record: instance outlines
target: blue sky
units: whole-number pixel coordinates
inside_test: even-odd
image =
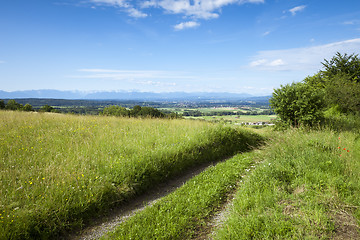
[[[0,90],[9,91],[39,89],[75,90],[84,91],[135,91],[168,92],[180,91],[193,92],[197,91],[247,93],[258,95],[271,94],[273,89],[283,84],[299,81],[321,69],[321,62],[332,57],[337,51],[344,53],[360,53],[360,0],[354,0],[223,0],[151,0],[145,1],[111,0],[5,0],[0,2]]]

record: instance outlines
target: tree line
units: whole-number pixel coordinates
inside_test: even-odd
[[[164,118],[182,118],[182,115],[173,112],[169,113],[164,113],[152,107],[142,107],[136,104],[132,109],[128,109],[124,107],[116,105],[106,107],[101,111],[99,111],[99,115],[109,116],[130,117],[141,117]],[[36,111],[29,103],[24,105],[19,103],[14,100],[8,100],[5,104],[4,100],[0,100],[0,109],[18,111]],[[37,111],[42,112],[52,112],[61,113],[60,110],[46,104],[38,109]]]
[[[28,112],[35,111],[35,110],[32,105],[28,104],[28,103],[24,105],[19,103],[12,99],[11,99],[6,102],[4,100],[0,100],[0,109],[10,110],[17,111],[26,111]],[[37,110],[40,112],[59,112],[58,110],[53,108],[53,107],[48,105],[44,105]]]
[[[110,116],[131,117],[142,117],[163,118],[182,118],[182,116],[178,114],[173,112],[169,113],[164,113],[152,107],[142,107],[138,105],[134,106],[132,109],[128,109],[124,107],[116,105],[112,105],[112,106],[105,107],[101,113],[100,111],[100,115]]]
[[[295,127],[300,125],[313,126],[317,126],[323,124],[326,116],[354,114],[359,116],[360,112],[360,60],[356,54],[342,54],[338,52],[332,59],[322,61],[323,69],[312,76],[306,77],[303,81],[295,83],[283,85],[279,88],[275,89],[270,100],[270,105],[274,110],[280,119],[280,123]]]

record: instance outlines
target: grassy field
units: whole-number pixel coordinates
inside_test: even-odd
[[[317,131],[289,130],[285,132],[271,132],[271,140],[268,146],[255,156],[256,161],[262,162],[239,189],[234,200],[232,211],[228,220],[217,232],[215,239],[359,239],[360,201],[360,141],[359,128],[352,131],[341,131],[325,130]]]
[[[192,179],[176,191],[119,225],[115,231],[106,235],[104,239],[242,239],[359,239],[360,201],[360,139],[359,122],[346,120],[348,124],[341,125],[337,124],[338,129],[307,130],[303,129],[292,129],[282,132],[277,132],[267,129],[257,130],[268,137],[267,145],[259,150],[248,153],[240,154],[207,170]],[[226,222],[219,228],[213,228],[215,234],[210,236],[208,228],[203,236],[198,238],[228,193],[234,189],[238,189]],[[249,171],[249,165],[254,166],[253,171]]]
[[[198,121],[118,118],[93,116],[81,116],[0,111],[0,239],[51,239],[69,229],[79,228],[89,219],[108,210],[112,206],[119,204],[144,191],[157,183],[174,176],[186,169],[203,162],[217,160],[241,151],[245,151],[258,144],[261,138],[257,135],[246,131]]]

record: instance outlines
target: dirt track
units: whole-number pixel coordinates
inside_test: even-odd
[[[73,233],[63,238],[63,239],[76,240],[89,240],[98,239],[102,236],[107,232],[114,230],[117,225],[136,213],[137,212],[143,210],[147,206],[151,205],[161,198],[169,194],[175,190],[183,185],[186,181],[204,171],[206,168],[215,164],[214,162],[210,162],[193,168],[185,172],[184,174],[165,183],[160,184],[155,188],[136,198],[127,204],[123,205],[117,209],[113,209],[111,214],[100,219],[96,219],[92,225],[82,230],[81,232]]]

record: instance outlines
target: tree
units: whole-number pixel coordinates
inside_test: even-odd
[[[5,108],[9,110],[20,110],[22,107],[22,105],[18,103],[14,100],[8,100],[7,104],[6,104]]]
[[[299,83],[288,84],[278,89],[274,90],[273,95],[270,101],[271,106],[281,119],[281,121],[293,126],[303,124],[311,126],[321,122],[323,118],[326,109],[330,109],[329,113],[360,113],[360,62],[358,55],[352,54],[350,55],[337,53],[331,60],[324,60],[324,69],[313,76],[309,76]]]
[[[165,114],[164,114],[158,110],[154,108],[150,107],[142,107],[140,111],[137,114],[137,116],[146,117],[152,117],[161,118],[165,117]]]
[[[5,105],[4,100],[0,100],[0,109],[4,109],[5,107]]]
[[[322,63],[325,69],[319,72],[324,76],[326,77],[330,80],[339,74],[344,74],[348,75],[350,80],[353,80],[359,83],[360,81],[360,60],[357,55],[353,54],[349,55],[346,54],[342,55],[341,53],[337,52],[333,58],[329,60],[324,59],[324,63]]]
[[[124,107],[119,106],[115,105],[114,105],[112,106],[105,107],[102,113],[103,115],[110,116],[118,116],[129,117],[131,112]]]
[[[44,112],[51,112],[55,109],[53,107],[46,104],[47,105],[42,106],[39,110],[39,111]]]
[[[296,83],[288,84],[279,88],[274,90],[270,103],[276,114],[280,117],[281,121],[288,124],[292,126],[304,125],[311,126],[315,125],[319,123],[323,120],[323,110],[325,106],[324,91],[315,91],[310,85],[300,82],[302,83]]]
[[[345,54],[343,55],[338,52],[331,60],[324,60],[323,67],[324,65],[324,70],[320,71],[320,75],[321,81],[317,81],[323,83],[322,87],[324,88],[327,96],[327,101],[328,107],[336,110],[341,113],[353,113],[360,112],[360,60],[357,55],[353,54],[349,55]]]
[[[130,112],[130,115],[135,117],[138,116],[138,115],[142,108],[140,107],[142,106],[137,105],[136,104]]]
[[[25,106],[23,108],[24,111],[33,111],[33,109],[32,105],[28,104],[25,104]]]
[[[355,80],[352,80],[350,76],[346,74],[340,73],[332,77],[331,83],[326,88],[327,98],[326,98],[328,106],[332,107],[337,110],[341,113],[353,113],[360,112],[360,83]]]

